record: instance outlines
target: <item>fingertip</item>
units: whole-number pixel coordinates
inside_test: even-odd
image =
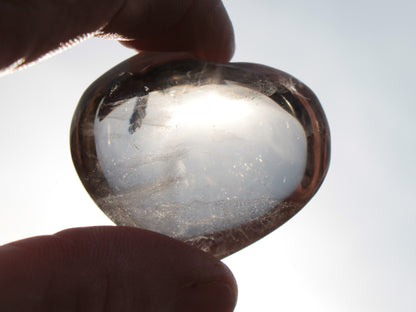
[[[195,40],[197,42],[201,42],[200,46],[195,45],[197,55],[203,58],[218,62],[228,62],[233,56],[235,49],[235,42],[233,26],[226,10],[222,2],[223,1],[217,1],[213,6],[211,3],[208,5],[201,1],[196,9],[195,9],[197,16],[202,16],[197,24],[199,28],[196,33]]]
[[[66,230],[56,234],[68,241],[81,241],[85,248],[92,244],[88,240],[94,241],[95,248],[101,250],[97,254],[106,255],[100,260],[106,263],[108,276],[112,282],[118,285],[123,284],[125,289],[130,289],[130,298],[139,292],[141,296],[136,300],[142,302],[144,297],[150,306],[169,306],[172,311],[215,311],[221,312],[232,311],[236,303],[237,297],[237,286],[235,278],[229,268],[215,257],[185,243],[151,231],[128,227],[105,227],[82,228]],[[122,270],[117,264],[122,263]],[[179,307],[184,310],[174,310]]]
[[[227,62],[232,58],[235,48],[234,33],[232,23],[222,2],[209,0],[199,0],[193,2],[190,8],[179,21],[164,31],[159,33],[149,33],[140,28],[129,34],[134,40],[121,41],[122,45],[141,51],[151,51],[166,52],[181,51],[188,52],[200,58],[222,63]]]

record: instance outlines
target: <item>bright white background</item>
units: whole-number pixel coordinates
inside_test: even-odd
[[[234,23],[237,47],[233,61],[258,62],[287,71],[310,86],[320,98],[331,126],[332,138],[332,156],[330,172],[320,191],[302,211],[286,224],[264,239],[225,260],[236,276],[240,291],[237,312],[254,311],[415,311],[416,277],[416,206],[414,202],[416,168],[415,164],[416,140],[414,120],[416,116],[416,89],[415,84],[416,62],[416,2],[403,0],[389,1],[340,1],[226,0],[225,4]],[[93,39],[26,70],[0,78],[1,109],[0,114],[0,243],[40,234],[52,233],[64,228],[89,225],[111,224],[95,205],[81,186],[71,161],[68,140],[71,117],[80,95],[91,82],[111,67],[134,53],[115,42]]]

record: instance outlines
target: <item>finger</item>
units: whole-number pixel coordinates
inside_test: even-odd
[[[106,34],[117,34],[130,40],[127,45],[139,50],[187,51],[202,57],[216,61],[226,61],[230,59],[234,50],[234,40],[232,26],[220,0],[179,0],[175,1],[157,0],[74,0],[70,1],[38,0],[14,1],[0,0],[0,41],[2,45],[0,52],[0,69],[12,64],[18,64],[35,60],[50,51],[61,47],[65,47],[67,42],[75,38],[81,39],[83,35],[95,33],[102,30]]]
[[[236,295],[236,286],[232,274],[223,264],[213,257],[185,244],[162,235],[138,229],[125,227],[93,227],[66,230],[51,236],[37,237],[16,242],[0,247],[0,305],[3,311],[151,311],[157,312],[168,311],[214,311],[219,312],[232,311],[235,303]]]
[[[165,12],[156,14],[153,16],[145,16],[138,20],[134,18],[134,10],[130,10],[128,6],[122,11],[117,16],[105,30],[111,31],[114,29],[123,29],[122,33],[135,40],[123,42],[126,45],[140,50],[159,51],[189,51],[200,57],[221,62],[226,62],[231,58],[234,52],[234,35],[232,26],[221,0],[194,0],[180,20],[170,25],[165,23],[166,17],[170,15],[169,10]],[[126,19],[131,22],[125,23]]]

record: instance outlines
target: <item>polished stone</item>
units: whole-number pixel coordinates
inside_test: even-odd
[[[71,133],[71,144],[73,160],[83,184],[97,204],[116,224],[138,227],[158,232],[190,243],[219,257],[223,257],[244,247],[275,229],[299,211],[319,188],[327,171],[329,160],[329,131],[325,116],[314,94],[302,83],[285,73],[262,65],[238,63],[218,64],[200,60],[180,54],[159,54],[149,53],[134,57],[119,65],[97,80],[84,94],[74,116]]]

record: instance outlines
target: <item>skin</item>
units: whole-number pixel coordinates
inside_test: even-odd
[[[0,68],[4,68],[20,59],[24,59],[28,62],[34,61],[46,53],[75,38],[100,31],[102,35],[115,34],[126,39],[123,43],[127,46],[138,50],[159,51],[185,51],[190,52],[200,57],[219,62],[227,62],[231,57],[234,51],[234,37],[231,23],[221,1],[215,0],[66,0],[62,1],[50,0],[0,0],[0,41],[2,45],[0,52]]]
[[[228,268],[218,260],[199,250],[163,235],[135,228],[109,226],[70,229],[51,235],[30,238],[0,246],[0,311],[149,311],[156,312],[179,311],[221,312],[232,311],[236,303],[237,289],[234,278]],[[4,69],[20,60],[24,60],[23,64],[35,61],[50,51],[56,50],[61,44],[88,33],[112,34],[127,39],[123,44],[136,50],[163,51],[186,51],[203,58],[219,62],[227,62],[234,52],[234,39],[231,23],[221,2],[214,0],[57,0],[0,0],[0,69]]]

